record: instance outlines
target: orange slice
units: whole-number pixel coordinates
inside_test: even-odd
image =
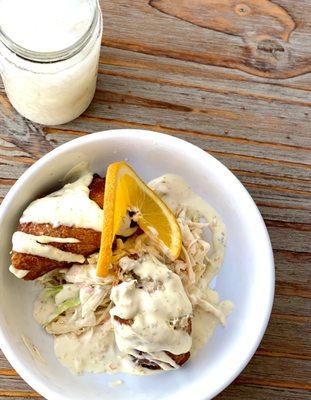
[[[121,161],[109,165],[106,176],[104,203],[104,209],[103,226],[101,238],[101,244],[97,268],[97,276],[104,277],[110,273],[109,268],[111,262],[112,250],[112,246],[116,235],[128,211],[135,212],[135,220],[143,231],[150,237],[157,241],[162,250],[173,260],[179,256],[182,244],[182,238],[180,228],[174,215],[168,207],[163,202],[139,177],[134,170],[125,161]]]

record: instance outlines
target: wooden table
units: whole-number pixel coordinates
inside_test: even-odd
[[[240,0],[102,0],[104,19],[104,32],[100,62],[98,88],[92,105],[79,119],[62,126],[39,126],[21,117],[11,106],[0,83],[0,195],[2,199],[21,174],[36,160],[60,144],[95,131],[119,128],[145,128],[163,132],[182,138],[199,146],[213,155],[231,169],[248,189],[263,214],[273,244],[276,266],[276,295],[271,320],[263,341],[249,365],[230,387],[216,398],[222,400],[311,400],[310,341],[310,279],[311,239],[310,187],[311,139],[310,119],[311,59],[311,0]],[[30,399],[40,397],[16,374],[2,354],[0,360],[0,398]]]

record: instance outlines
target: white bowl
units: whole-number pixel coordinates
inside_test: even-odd
[[[16,371],[37,391],[49,400],[96,400],[100,399],[121,400],[128,398],[137,400],[184,399],[200,400],[212,398],[232,382],[250,360],[261,340],[269,320],[274,294],[274,265],[270,241],[262,217],[247,191],[232,173],[216,159],[202,150],[186,142],[170,136],[141,130],[119,130],[101,132],[76,139],[52,151],[29,168],[15,184],[2,203],[0,211],[0,337],[2,350]],[[181,175],[192,188],[216,208],[225,222],[228,233],[228,243],[223,267],[217,278],[216,287],[222,299],[231,299],[235,306],[228,320],[227,328],[218,327],[212,339],[204,349],[187,364],[179,370],[147,377],[100,374],[73,375],[58,363],[53,352],[53,339],[40,328],[32,318],[32,309],[35,292],[34,285],[17,279],[8,270],[10,263],[11,238],[23,209],[39,195],[55,188],[67,172],[80,161],[88,160],[93,171],[104,174],[108,163],[123,159],[128,161],[146,181],[169,172]],[[47,362],[43,363],[34,360],[22,342],[21,335],[25,335],[40,351]],[[108,384],[117,379],[123,380],[124,384],[114,388]]]

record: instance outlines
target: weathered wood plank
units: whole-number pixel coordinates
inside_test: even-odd
[[[12,369],[11,365],[10,364],[6,358],[5,357],[0,348],[0,370],[8,370]]]
[[[44,134],[40,125],[31,122],[23,117],[15,111],[4,94],[0,94],[0,115],[1,139],[14,145],[21,151],[25,152],[29,156],[38,158],[53,149],[51,145],[45,138]]]
[[[198,79],[203,87],[198,86],[182,87],[191,79],[191,74],[187,74],[188,78],[177,72],[171,80],[162,82],[154,81],[149,75],[149,69],[143,69],[146,79],[151,81],[143,82],[139,76],[139,69],[133,77],[111,76],[112,71],[106,71],[99,79],[98,86],[99,90],[95,100],[101,103],[106,101],[110,107],[102,104],[97,105],[102,110],[101,116],[113,120],[119,119],[126,122],[130,123],[138,113],[135,123],[154,125],[154,118],[157,117],[157,124],[164,128],[190,131],[198,137],[192,140],[199,141],[203,133],[207,139],[217,140],[217,135],[223,136],[223,140],[227,141],[235,139],[233,145],[239,148],[241,143],[246,152],[250,150],[245,146],[259,143],[264,149],[258,149],[259,154],[265,154],[266,148],[274,144],[285,145],[279,149],[275,148],[270,150],[282,156],[282,151],[290,154],[298,151],[301,156],[308,158],[310,164],[310,153],[304,154],[304,149],[310,138],[310,116],[307,108],[294,104],[290,105],[278,104],[277,99],[271,96],[275,91],[268,86],[265,91],[267,98],[261,100],[263,104],[258,101],[259,94],[254,90],[251,101],[243,90],[232,87],[231,81],[225,81],[228,87],[224,89],[222,93],[217,93],[218,82],[210,88],[210,80],[206,81],[202,78]],[[310,105],[310,97],[307,91],[298,91],[306,106]],[[295,93],[288,93],[289,98],[295,97]],[[152,120],[148,121],[151,113],[155,113]],[[161,70],[157,72],[159,76],[163,75]],[[207,98],[204,89],[207,85]],[[170,104],[176,108],[171,111]],[[278,98],[283,99],[281,92]],[[170,98],[169,102],[165,99]],[[253,85],[257,87],[258,83]]]
[[[299,296],[305,298],[311,298],[310,289],[311,278],[310,275],[311,253],[294,253],[287,250],[274,250],[274,254],[276,270],[276,279],[277,283],[276,288],[276,295],[293,296]]]
[[[0,399],[12,399],[16,400],[27,399],[43,399],[39,394],[33,391],[25,391],[27,392],[19,391],[0,391]]]
[[[310,232],[302,231],[298,231],[298,230],[285,227],[279,228],[281,227],[270,226],[268,229],[273,248],[277,250],[281,250],[299,252],[311,252]]]
[[[291,389],[285,388],[271,388],[263,386],[253,384],[243,385],[234,383],[222,393],[214,399],[221,400],[254,400],[252,399],[261,400],[311,400],[311,394],[306,391],[302,390]]]
[[[261,383],[266,386],[275,387],[281,387],[293,389],[298,389],[311,390],[311,384],[305,382],[305,376],[311,373],[311,366],[309,360],[296,360],[283,357],[282,358],[274,357],[270,357],[255,355],[244,371],[244,375],[237,379],[237,382],[245,384],[249,383],[250,384],[258,385]]]
[[[11,372],[6,371],[2,374],[0,369],[0,399],[1,397],[1,393],[8,391],[16,391],[29,392],[33,392],[29,385],[28,385],[15,373],[10,374]]]
[[[238,139],[245,138],[259,142],[265,147],[276,142],[286,145],[291,141],[297,151],[297,146],[310,146],[310,138],[308,125],[310,118],[307,107],[298,106],[294,104],[279,104],[275,101],[252,98],[239,94],[231,95],[198,89],[175,86],[169,86],[168,84],[147,82],[126,78],[105,75],[103,80],[100,76],[98,83],[98,91],[95,97],[95,101],[85,115],[92,117],[101,117],[116,120],[124,120],[124,115],[127,122],[156,125],[173,129],[193,132],[193,136],[203,134],[230,136]],[[295,136],[291,135],[294,127]],[[123,112],[126,106],[126,113]]]
[[[283,318],[278,318],[275,314],[271,319],[266,333],[260,347],[262,350],[275,352],[278,353],[304,354],[311,355],[311,342],[310,321],[296,321]]]
[[[311,298],[305,298],[298,296],[294,296],[276,295],[274,301],[273,312],[277,314],[289,315],[301,317],[309,317],[311,323]]]
[[[144,53],[160,55],[177,59],[195,61],[199,63],[215,65],[241,69],[255,75],[280,78],[296,76],[310,71],[310,46],[306,42],[310,32],[310,28],[305,16],[310,12],[310,2],[303,0],[294,4],[289,1],[245,1],[238,5],[233,1],[224,1],[198,0],[190,2],[173,0],[153,0],[149,2],[142,2],[134,0],[130,4],[124,0],[117,0],[112,3],[101,1],[104,17],[104,24],[106,28],[103,39],[105,45],[126,49],[130,49]],[[133,26],[143,26],[140,30],[133,29]],[[256,18],[256,9],[260,13]],[[157,40],[154,39],[157,31]]]
[[[103,47],[100,59],[99,79],[101,79],[101,75],[107,75],[116,76],[149,82],[160,83],[187,88],[198,89],[208,92],[217,92],[229,95],[233,95],[238,94],[247,97],[257,98],[268,101],[273,101],[284,104],[308,105],[308,86],[310,78],[306,75],[296,78],[281,80],[264,79],[241,73],[235,70],[231,70],[188,62],[177,61],[173,59],[158,57],[120,49],[116,49],[108,47]]]
[[[218,67],[208,64],[201,64],[190,61],[177,60],[173,58],[141,53],[136,51],[126,50],[106,46],[102,46],[102,51],[100,59],[100,72],[111,74],[125,74],[125,76],[134,76],[138,78],[156,80],[165,78],[182,86],[186,84],[196,87],[203,88],[211,86],[217,89],[221,89],[229,94],[238,92],[242,89],[250,95],[267,98],[269,95],[274,100],[284,101],[284,99],[292,100],[305,101],[310,88],[310,74],[305,74],[297,77],[285,79],[269,79],[248,74],[238,70]]]

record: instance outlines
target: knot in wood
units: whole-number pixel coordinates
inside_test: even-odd
[[[285,50],[283,46],[276,41],[271,39],[267,39],[259,42],[257,46],[257,49],[265,52],[270,53],[274,55],[277,52],[284,52]]]
[[[251,12],[251,8],[247,5],[243,3],[242,3],[235,5],[235,12],[240,16],[245,17],[243,16],[248,16]]]

